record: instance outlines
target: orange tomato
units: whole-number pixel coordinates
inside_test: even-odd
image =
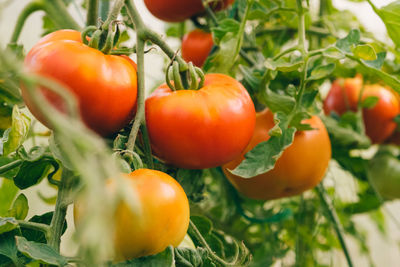
[[[326,128],[320,119],[316,115],[302,122],[310,124],[313,130],[296,132],[293,143],[284,151],[282,155],[277,161],[274,168],[268,172],[249,179],[247,179],[234,175],[228,171],[237,167],[244,160],[244,155],[258,144],[269,139],[269,130],[274,127],[273,113],[267,109],[262,112],[258,113],[255,132],[250,143],[246,149],[239,157],[223,166],[223,171],[228,179],[236,189],[244,195],[250,198],[262,200],[276,199],[296,195],[314,187],[322,180],[326,172],[331,156],[331,143]]]
[[[165,250],[167,246],[172,245],[176,247],[181,243],[185,236],[188,228],[190,217],[189,203],[186,195],[184,191],[177,181],[170,176],[160,171],[145,169],[140,169],[128,174],[123,174],[124,178],[130,186],[129,190],[138,198],[141,208],[140,212],[136,213],[132,212],[129,206],[124,203],[120,203],[115,212],[114,218],[115,222],[114,237],[114,243],[117,260],[126,260],[139,257],[156,254]],[[84,212],[84,205],[78,201],[75,205],[74,212],[75,223],[79,225],[79,220]],[[107,184],[107,188],[113,192],[114,183],[111,182]]]
[[[188,62],[193,62],[194,66],[202,67],[202,66],[210,53],[214,44],[213,41],[212,34],[203,31],[199,29],[195,29],[197,30],[192,31],[184,36],[182,43],[182,56],[184,60]]]
[[[190,169],[201,169],[219,166],[237,157],[246,147],[250,140],[254,130],[255,122],[255,110],[254,105],[246,89],[237,80],[222,74],[206,74],[204,87],[197,90],[183,90],[173,91],[166,85],[160,86],[146,101],[146,119],[151,143],[154,153],[161,159],[178,167]]]
[[[59,30],[44,37],[30,50],[25,59],[25,68],[29,72],[41,75],[54,80],[64,85],[76,97],[82,118],[86,125],[96,132],[104,136],[112,134],[124,127],[133,117],[136,109],[137,91],[137,81],[136,64],[127,57],[123,56],[106,55],[97,50],[82,43],[80,32],[69,30]],[[65,113],[66,107],[62,98],[45,88],[41,87],[40,91],[54,107]],[[24,90],[21,91],[28,107],[34,116],[45,125],[49,126],[47,122]]]

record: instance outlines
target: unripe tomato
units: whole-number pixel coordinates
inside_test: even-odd
[[[381,147],[380,150],[368,164],[368,176],[372,184],[379,194],[381,196],[385,199],[391,200],[400,198],[400,160],[396,156],[400,155],[398,148],[392,147]]]
[[[247,179],[234,175],[228,171],[237,167],[244,159],[244,155],[258,144],[269,139],[269,132],[274,126],[273,113],[267,109],[257,114],[256,128],[254,134],[250,143],[244,152],[234,160],[223,166],[223,171],[228,179],[236,189],[244,195],[250,198],[262,200],[276,199],[296,195],[314,187],[322,180],[328,167],[329,162],[331,158],[331,143],[326,129],[320,118],[313,116],[309,119],[303,121],[303,123],[310,124],[313,130],[296,132],[293,143],[286,149],[276,163],[274,168],[268,172],[249,179]]]
[[[204,12],[204,7],[201,0],[144,0],[145,3],[149,11],[156,17],[162,20],[169,22],[180,22],[185,20],[193,16]],[[235,1],[233,0],[216,0],[209,5],[214,8],[212,9],[218,10],[225,9]]]
[[[356,111],[360,93],[363,86],[363,80],[361,75],[357,75],[353,78],[345,78],[347,79],[340,78],[333,82],[332,86],[324,102],[324,108],[325,114],[329,115],[333,111],[340,115],[350,110],[352,111]]]
[[[364,89],[363,100],[370,96],[378,97],[379,99],[375,106],[371,108],[363,108],[363,117],[367,136],[371,139],[373,143],[382,143],[386,139],[392,135],[395,130],[397,125],[394,121],[394,118],[399,114],[400,110],[400,105],[398,99],[392,91],[378,84],[371,85],[366,85]]]
[[[163,251],[170,245],[176,247],[181,243],[185,236],[188,228],[190,217],[189,203],[186,194],[178,182],[170,176],[160,171],[145,169],[140,169],[128,174],[122,174],[130,186],[132,193],[137,197],[141,207],[140,212],[136,213],[132,212],[129,206],[124,203],[120,203],[115,212],[114,218],[115,222],[114,241],[116,256],[118,260],[126,260],[139,257],[156,254]],[[76,202],[74,210],[74,215],[77,225],[84,212],[83,203]],[[107,184],[107,188],[113,192],[115,184],[111,182]]]
[[[173,91],[166,85],[160,86],[146,101],[146,118],[150,139],[154,153],[161,159],[178,167],[190,169],[201,169],[219,166],[237,157],[246,147],[250,140],[254,130],[255,122],[255,110],[254,105],[246,89],[237,80],[222,74],[206,74],[204,87],[197,90],[183,90]]]
[[[29,52],[25,60],[25,67],[30,72],[50,78],[62,84],[76,96],[82,118],[87,126],[101,135],[106,136],[116,132],[125,126],[132,118],[135,112],[137,96],[137,81],[136,64],[126,56],[107,55],[82,43],[80,33],[72,30],[60,30],[43,37]],[[39,89],[52,105],[61,111],[66,112],[66,107],[61,97],[45,88]],[[27,106],[35,117],[44,124],[48,125],[43,116],[33,104],[26,92],[21,90]]]
[[[185,35],[182,41],[182,56],[184,60],[188,62],[193,62],[194,66],[202,67],[202,66],[210,53],[214,44],[213,41],[212,34],[203,31],[199,29],[197,29]]]

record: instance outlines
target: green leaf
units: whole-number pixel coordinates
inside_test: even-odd
[[[317,66],[317,67],[313,69],[308,80],[318,80],[326,77],[331,74],[334,70],[336,65],[333,63],[332,63],[325,65],[321,66]]]
[[[208,253],[206,249],[200,247],[196,249],[184,248],[175,248],[175,256],[176,266],[188,267],[192,267],[211,266],[209,265],[204,265],[209,261],[208,254]]]
[[[69,169],[73,169],[72,165],[68,159],[63,156],[63,154],[60,149],[59,145],[57,143],[56,137],[52,134],[49,139],[49,147],[52,154],[54,158],[60,161],[65,168]]]
[[[18,251],[16,246],[15,237],[15,231],[12,232],[8,232],[1,235],[0,236],[0,256],[3,255],[13,261],[16,267],[18,263],[20,267],[22,264],[17,255]],[[10,266],[9,262],[5,261],[6,262],[2,261],[1,256],[0,259],[0,266]]]
[[[20,236],[16,236],[16,242],[18,250],[25,255],[31,258],[39,261],[45,264],[50,264],[60,266],[66,266],[68,263],[66,258],[62,256],[52,248],[46,244],[38,243],[29,241],[24,238]]]
[[[228,74],[230,70],[234,63],[237,57],[237,51],[238,43],[242,41],[240,37],[232,33],[226,33],[219,44],[219,48],[216,53],[211,55],[206,61],[203,68],[207,72],[216,72]]]
[[[394,1],[388,5],[383,7],[379,9],[374,6],[373,7],[373,8],[377,15],[381,18],[385,25],[387,29],[389,35],[397,47],[399,47],[400,45],[400,1]]]
[[[28,135],[30,124],[30,120],[27,116],[20,112],[18,107],[14,106],[12,114],[12,125],[10,131],[7,132],[7,135],[3,136],[3,141],[2,139],[3,147],[3,155],[7,155],[10,153],[15,151],[24,142]]]
[[[150,256],[134,259],[123,263],[113,264],[110,266],[121,267],[128,267],[132,266],[139,267],[157,267],[161,266],[170,267],[175,267],[174,252],[173,246],[169,246],[162,252],[158,254]]]
[[[267,59],[264,64],[266,68],[283,72],[290,72],[299,70],[299,68],[305,63],[300,58],[290,61],[285,60],[284,58],[281,58],[276,61],[270,60],[272,59]]]
[[[0,235],[4,233],[9,232],[17,228],[18,227],[18,223],[15,218],[9,217],[0,217]]]
[[[15,197],[19,191],[18,187],[14,185],[13,181],[5,179],[0,179],[1,184],[0,189],[0,217],[4,217],[8,215],[8,211],[12,204]]]
[[[274,113],[278,112],[282,112],[285,114],[289,114],[293,109],[295,105],[295,100],[292,96],[282,95],[274,92],[268,88],[266,91],[266,94],[265,101],[269,109]]]
[[[349,32],[349,33],[345,38],[337,40],[336,47],[345,52],[350,53],[351,53],[352,48],[359,44],[360,40],[360,32],[358,29],[354,29]]]
[[[17,187],[21,189],[25,189],[37,184],[41,181],[41,179],[47,175],[49,171],[52,166],[50,162],[47,160],[39,160],[41,161],[31,162],[23,162],[17,174],[14,178],[14,182]]]
[[[366,60],[372,61],[377,59],[377,55],[374,49],[371,45],[365,44],[367,45],[360,45],[356,46],[353,50],[353,54],[357,57],[361,59]]]
[[[245,160],[242,161],[240,165],[233,170],[229,170],[234,174],[244,178],[251,178],[256,176],[267,172],[274,168],[276,162],[282,154],[285,149],[292,144],[296,130],[295,128],[284,128],[283,130],[281,126],[282,132],[282,136],[272,136],[268,141],[262,142],[249,152],[245,156]],[[287,122],[287,116],[281,113],[274,114],[279,120],[279,126]]]
[[[364,63],[370,67],[377,69],[381,69],[384,63],[386,56],[386,52],[380,52],[377,54],[377,58],[374,60],[362,60]]]
[[[215,42],[218,46],[220,43],[220,42],[227,33],[232,33],[237,34],[239,30],[240,26],[240,23],[237,21],[233,19],[224,19],[220,21],[218,27],[211,28],[214,36]]]
[[[366,98],[362,101],[362,107],[364,108],[368,108],[368,109],[372,108],[378,103],[379,99],[379,97],[374,96],[370,96]]]
[[[178,169],[178,171],[176,175],[176,179],[180,184],[183,188],[189,200],[195,202],[199,202],[204,199],[205,181],[204,182],[203,171],[201,170],[194,170],[182,169]]]
[[[211,234],[212,230],[212,222],[207,218],[203,216],[191,216],[191,221],[194,223],[201,234],[203,236],[205,236]]]
[[[25,195],[24,194],[20,194],[16,199],[13,204],[10,210],[9,209],[9,214],[8,216],[16,218],[18,220],[24,220],[26,217],[28,213],[29,208],[28,203],[28,201]]]

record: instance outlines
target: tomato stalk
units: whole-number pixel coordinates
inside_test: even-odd
[[[0,167],[0,174],[6,173],[7,172],[21,165],[23,162],[23,161],[19,159],[17,160],[16,160]]]
[[[50,231],[50,226],[46,224],[39,223],[26,221],[22,220],[18,220],[18,225],[21,227],[37,231],[43,232],[45,235],[47,237]]]
[[[343,232],[343,228],[337,215],[335,209],[332,204],[328,198],[326,191],[322,183],[316,187],[316,190],[321,201],[323,207],[326,213],[328,219],[331,223],[333,226],[340,243],[345,256],[349,267],[353,267],[354,266],[348,249],[344,238]]]
[[[96,25],[98,20],[99,12],[99,0],[89,0],[88,2],[88,6],[87,11],[88,9],[87,16],[87,20],[86,24],[87,26],[92,25]]]

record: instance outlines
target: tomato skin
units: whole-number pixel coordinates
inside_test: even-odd
[[[357,110],[357,106],[359,95],[363,86],[363,80],[361,75],[357,75],[353,78],[345,78],[347,79],[340,78],[333,82],[332,86],[329,92],[327,97],[324,102],[324,110],[326,115],[328,115],[333,111],[340,115],[350,110],[355,111]]]
[[[237,167],[243,160],[245,154],[261,142],[266,141],[270,138],[269,131],[274,126],[273,115],[271,111],[267,109],[257,114],[256,128],[254,134],[250,143],[244,152],[236,159],[223,166],[223,170],[227,178],[238,191],[249,198],[261,200],[267,200],[293,196],[301,193],[316,186],[323,178],[326,172],[331,156],[331,143],[326,129],[320,118],[315,116],[302,122],[309,123],[315,130],[296,132],[294,142],[284,151],[282,155],[277,161],[275,167],[271,171],[257,176],[250,179],[246,179],[235,175],[228,171]]]
[[[146,6],[151,13],[156,17],[162,20],[169,22],[180,22],[185,20],[193,16],[204,12],[204,8],[201,0],[148,0],[144,0]],[[235,1],[233,0],[217,0],[221,3],[216,3],[214,10],[218,10],[225,9]]]
[[[185,35],[182,41],[182,56],[184,60],[188,62],[193,62],[194,66],[202,67],[204,63],[211,51],[214,44],[212,34],[203,31],[199,29],[197,29]]]
[[[83,121],[90,128],[101,135],[107,136],[116,132],[125,126],[132,118],[136,110],[137,90],[137,81],[136,64],[127,57],[109,55],[105,55],[99,51],[82,44],[79,32],[71,30],[60,30],[46,36],[37,43],[30,51],[25,60],[25,68],[29,72],[41,75],[61,83],[76,96]],[[67,110],[61,97],[45,88],[41,87],[40,90],[53,106],[63,112]],[[22,91],[23,97],[28,107],[34,116],[45,125],[50,126],[33,104],[24,89]]]
[[[172,245],[176,247],[181,243],[185,236],[189,225],[190,213],[189,203],[186,194],[178,182],[170,176],[162,172],[148,169],[140,169],[128,174],[124,174],[123,176],[131,187],[129,188],[135,196],[137,196],[141,206],[140,213],[133,213],[126,203],[120,203],[115,212],[114,218],[115,222],[114,241],[116,256],[117,260],[126,260],[156,254],[163,251],[167,246]],[[80,202],[75,203],[74,214],[75,222],[79,225],[79,219],[84,212],[84,208]],[[107,184],[107,189],[112,191],[115,184],[111,182]]]
[[[232,160],[242,152],[250,141],[255,125],[255,110],[254,105],[246,89],[237,80],[222,74],[206,74],[204,87],[197,90],[181,90],[172,92],[167,85],[160,86],[146,101],[146,116],[148,129],[153,151],[159,158],[178,167],[190,169],[200,169],[216,167]]]
[[[371,85],[366,85],[364,89],[363,97],[361,98],[365,99],[368,97],[374,96],[379,98],[378,102],[374,107],[370,108],[363,108],[363,114],[364,122],[367,136],[371,139],[373,143],[380,144],[392,135],[396,129],[397,125],[393,120],[400,112],[400,105],[398,99],[392,91],[382,86],[377,84]]]

